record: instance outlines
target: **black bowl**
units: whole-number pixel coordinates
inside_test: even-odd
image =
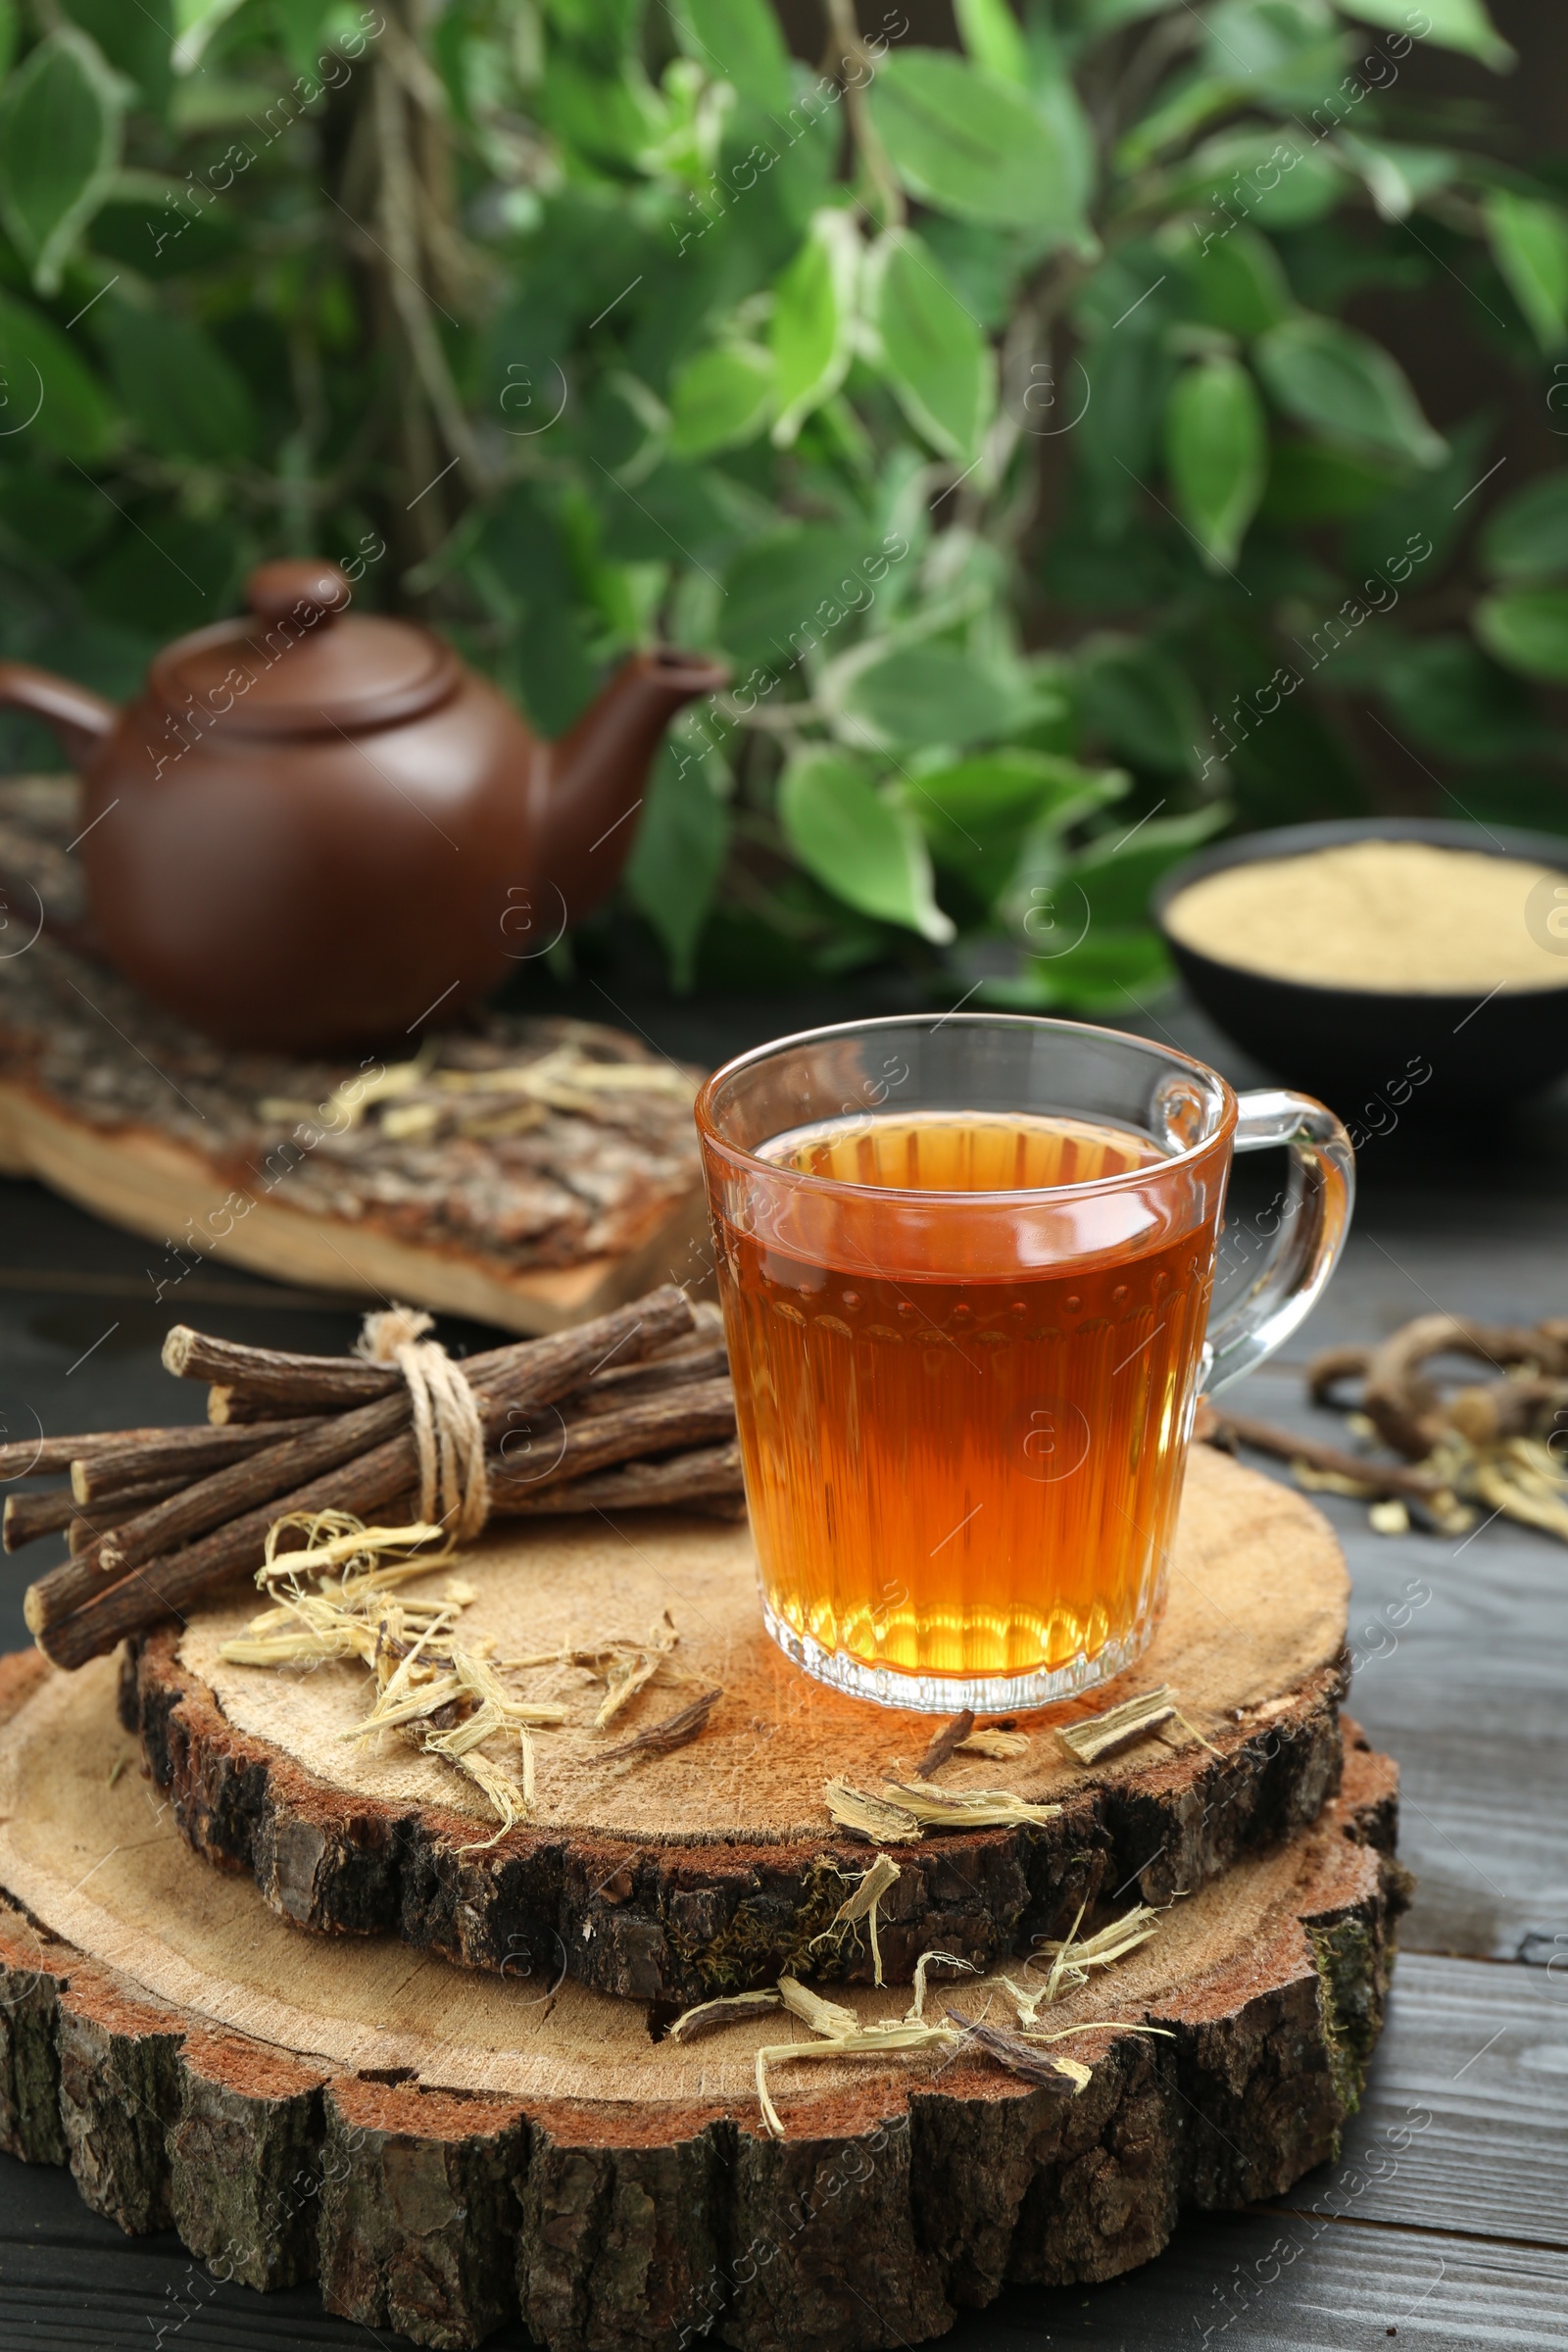
[[[1170,934],[1164,918],[1173,901],[1197,880],[1232,866],[1268,861],[1367,840],[1405,840],[1515,858],[1568,871],[1568,837],[1419,819],[1365,819],[1298,825],[1233,840],[1190,858],[1162,879],[1152,906],[1171,956],[1196,1000],[1225,1033],[1282,1080],[1316,1095],[1347,1119],[1373,1133],[1392,1117],[1477,1102],[1500,1104],[1535,1091],[1568,1072],[1568,942],[1561,987],[1505,990],[1489,998],[1338,988],[1269,977],[1199,953]]]

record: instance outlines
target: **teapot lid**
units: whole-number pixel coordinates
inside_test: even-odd
[[[384,615],[349,615],[352,586],[344,573],[329,563],[283,559],[262,564],[245,585],[249,613],[198,630],[174,642],[154,659],[148,675],[152,691],[172,710],[220,731],[271,737],[365,729],[410,718],[447,697],[461,676],[461,663],[448,646],[419,624]]]

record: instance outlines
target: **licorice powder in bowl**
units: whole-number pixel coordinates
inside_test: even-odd
[[[1389,837],[1222,868],[1183,888],[1163,910],[1163,926],[1176,941],[1214,961],[1283,981],[1340,989],[1453,997],[1471,992],[1561,989],[1568,981],[1568,872],[1520,859]],[[1543,917],[1558,912],[1555,931]]]

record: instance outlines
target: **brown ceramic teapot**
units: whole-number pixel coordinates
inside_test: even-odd
[[[666,722],[681,706],[725,684],[724,671],[689,654],[661,651],[631,657],[564,739],[541,742],[510,704],[432,632],[404,618],[349,613],[350,580],[330,564],[278,560],[249,578],[249,614],[184,636],[153,660],[142,695],[120,711],[84,688],[19,663],[0,664],[0,702],[49,722],[84,778],[81,849],[95,944],[146,995],[227,1043],[306,1051],[414,1036],[430,1017],[442,1024],[607,897],[632,842],[649,763]]]

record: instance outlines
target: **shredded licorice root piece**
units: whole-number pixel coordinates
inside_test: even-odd
[[[978,1964],[949,1953],[928,1949],[917,1958],[913,1982],[913,1998],[903,2022],[906,2024],[922,2023],[927,1986],[927,1973],[930,1967],[940,1965],[951,1967],[965,1973],[978,1973]]]
[[[974,1728],[975,1717],[973,1708],[965,1708],[941,1727],[934,1736],[915,1768],[916,1780],[928,1780],[948,1762],[956,1750],[968,1739]]]
[[[826,1805],[831,1819],[839,1827],[877,1844],[918,1840],[924,1835],[914,1814],[902,1806],[891,1804],[869,1792],[857,1789],[841,1778],[825,1783]]]
[[[672,2042],[687,2043],[730,2024],[744,2022],[781,2006],[782,1996],[776,1987],[713,1998],[681,2014],[669,2028],[665,2038]]]
[[[1173,1719],[1213,1755],[1220,1754],[1181,1711],[1171,1686],[1161,1685],[1096,1715],[1057,1728],[1059,1739],[1077,1760],[1089,1765],[1152,1736]]]
[[[943,1788],[921,1780],[886,1784],[880,1795],[857,1789],[840,1778],[825,1784],[828,1810],[835,1824],[879,1844],[917,1840],[926,1830],[973,1829],[1025,1824],[1042,1825],[1060,1814],[1059,1804],[1030,1803],[1009,1790],[972,1790]]]
[[[880,1988],[884,1982],[878,1933],[878,1907],[882,1897],[897,1882],[901,1875],[900,1867],[888,1856],[879,1854],[869,1870],[862,1875],[827,1929],[812,1940],[810,1950],[831,1939],[837,1948],[849,1931],[862,1920],[867,1922],[873,1961],[873,1984]]]
[[[883,1801],[911,1815],[924,1828],[981,1828],[1023,1824],[1042,1825],[1061,1814],[1061,1805],[1054,1803],[1030,1803],[1009,1790],[969,1790],[938,1787],[922,1781],[889,1784],[883,1789]]]
[[[594,1719],[595,1729],[604,1729],[667,1665],[669,1654],[675,1647],[679,1637],[666,1609],[653,1627],[646,1642],[638,1648],[616,1643],[603,1666],[608,1692]]]
[[[774,2137],[783,2137],[783,2127],[767,2090],[767,2066],[800,2058],[887,2054],[891,2052],[951,2045],[955,2037],[950,2030],[906,2020],[885,2020],[863,2028],[853,2010],[825,1999],[792,1978],[781,1978],[777,1988],[784,2007],[823,2038],[813,2044],[787,2043],[767,2045],[757,2052],[756,2079],[763,2122]]]
[[[705,1690],[685,1707],[612,1747],[599,1751],[603,1761],[629,1760],[641,1755],[662,1755],[671,1753],[697,1737],[706,1726],[713,1707],[723,1695],[723,1687],[713,1686]]]
[[[958,1742],[955,1752],[958,1754],[979,1754],[993,1760],[1010,1760],[1026,1753],[1031,1743],[1027,1735],[992,1727],[982,1727],[975,1730]]]
[[[775,1988],[711,2000],[684,2013],[669,2030],[669,2039],[685,2042],[729,2024],[746,2022],[780,2004],[820,2038],[810,2043],[766,2043],[756,2053],[756,2082],[763,2124],[771,2136],[782,2138],[785,2132],[768,2088],[768,2067],[803,2060],[898,2055],[941,2048],[952,2052],[975,2045],[1019,2077],[1077,2094],[1093,2080],[1091,2067],[1063,2055],[1048,2055],[1046,2047],[1073,2034],[1106,2031],[1170,2037],[1168,2030],[1117,2021],[1088,2021],[1049,2034],[1032,2031],[1039,2006],[1055,1998],[1057,1990],[1087,1982],[1091,1968],[1111,1966],[1156,1932],[1158,1919],[1143,1904],[1084,1944],[1074,1944],[1078,1920],[1065,1943],[1046,1946],[1057,1956],[1046,1985],[1031,1993],[1003,1979],[1019,2011],[1020,2031],[1006,2032],[949,2009],[945,2026],[926,2022],[924,2014],[928,1970],[939,1965],[973,1974],[976,1965],[956,1955],[928,1949],[916,1962],[911,2005],[903,2017],[862,2025],[854,2010],[821,1995],[792,1977],[782,1977]],[[881,1856],[860,1885],[868,1885],[888,1859]]]
[[[1157,1933],[1159,1919],[1151,1907],[1143,1904],[1081,1944],[1075,1941],[1085,1906],[1081,1905],[1067,1939],[1040,1946],[1055,1956],[1045,1985],[1029,1991],[1003,1978],[1019,2013],[1020,2031],[1010,2033],[948,2009],[946,2026],[924,2020],[928,1969],[938,1965],[975,1974],[975,1964],[953,1954],[927,1949],[916,1962],[911,2005],[903,2017],[862,2025],[854,2011],[815,1992],[796,1979],[783,1976],[774,1989],[714,1999],[683,2014],[670,2029],[669,2038],[684,2041],[726,2025],[747,2021],[779,2003],[819,2037],[815,2042],[765,2044],[756,2053],[756,2082],[763,2124],[773,2137],[783,2138],[784,2129],[768,2089],[768,2068],[793,2061],[902,2054],[940,2048],[953,2052],[974,2045],[1022,2078],[1078,2094],[1094,2079],[1091,2067],[1063,2055],[1046,2055],[1046,2047],[1077,2033],[1105,2031],[1171,2037],[1169,2030],[1116,2021],[1087,2021],[1048,2034],[1033,2030],[1038,2009],[1088,1981],[1092,1970],[1111,1966]],[[888,1857],[879,1857],[852,1898],[883,1873],[899,1874]]]
[[[1087,2087],[1093,2078],[1091,2067],[1063,2056],[1051,2056],[1024,2037],[965,2017],[951,2009],[946,2014],[954,2027],[960,2030],[959,2048],[974,2042],[1011,2072],[1023,2078],[1051,2087],[1068,2089],[1075,2096]]]
[[[526,1815],[534,1799],[534,1756],[528,1728],[562,1723],[566,1710],[559,1704],[524,1701],[503,1684],[488,1657],[486,1638],[462,1646],[455,1637],[460,1615],[476,1595],[465,1579],[450,1579],[440,1599],[399,1598],[395,1589],[452,1557],[449,1530],[421,1524],[400,1528],[367,1528],[347,1513],[285,1515],[270,1531],[258,1583],[273,1602],[220,1652],[227,1662],[271,1667],[358,1657],[375,1679],[375,1695],[368,1716],[339,1736],[357,1741],[385,1731],[398,1731],[478,1787],[500,1824],[490,1845]],[[514,1778],[481,1750],[484,1742],[508,1735],[517,1740],[520,1778]],[[285,1530],[304,1532],[304,1549],[280,1550]],[[420,1554],[381,1565],[384,1554]]]
[[[1035,1955],[1051,1955],[1052,1965],[1038,1993],[1023,1995],[1009,1981],[1008,1987],[1019,2001],[1021,2022],[1031,2027],[1040,2006],[1050,2006],[1065,1991],[1073,1991],[1088,1982],[1094,1970],[1112,1966],[1158,1933],[1161,1916],[1153,1907],[1142,1903],[1084,1941],[1077,1941],[1077,1932],[1088,1904],[1086,1896],[1064,1940],[1038,1939],[1029,1965],[1035,1965]]]

